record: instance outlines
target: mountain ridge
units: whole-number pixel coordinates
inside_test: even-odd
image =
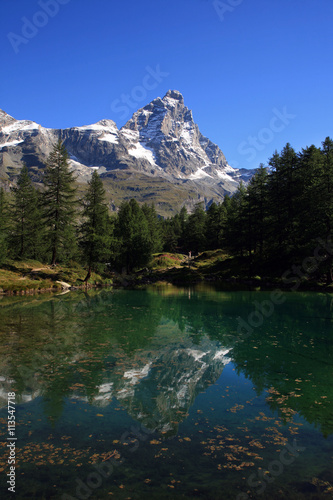
[[[185,204],[190,207],[200,200],[207,206],[214,200],[221,201],[225,194],[234,194],[241,180],[246,184],[253,174],[253,170],[235,169],[230,166],[220,148],[201,133],[198,126],[193,119],[192,111],[185,106],[183,96],[178,90],[169,90],[163,98],[158,97],[135,112],[131,118],[119,129],[112,119],[103,119],[94,124],[62,129],[46,128],[30,120],[17,120],[0,109],[0,184],[9,185],[13,183],[24,163],[28,166],[35,183],[42,183],[45,162],[55,142],[61,138],[69,154],[71,168],[77,172],[78,183],[87,183],[93,170],[97,170],[108,188],[110,205],[116,205],[117,199],[112,199],[112,186],[117,184],[120,191],[125,190],[123,198],[134,197],[142,202],[143,193],[138,193],[135,187],[136,181],[148,200],[155,197],[158,203],[157,192],[149,193],[149,187],[159,178],[163,191],[177,191],[178,207]],[[166,192],[161,203],[167,203]]]

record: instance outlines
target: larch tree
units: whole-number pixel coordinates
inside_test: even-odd
[[[48,240],[48,247],[51,258],[51,264],[55,265],[58,259],[63,260],[67,260],[73,258],[76,249],[75,226],[76,207],[77,203],[75,195],[76,191],[74,174],[69,170],[68,153],[60,139],[48,157],[44,179],[45,190],[43,203],[44,213],[44,218]]]
[[[40,247],[39,243],[41,235],[40,218],[40,213],[38,199],[38,194],[32,183],[32,181],[29,175],[28,168],[24,165],[21,171],[16,185],[12,190],[14,197],[11,206],[10,216],[11,224],[10,245],[14,256],[21,258],[37,258]]]
[[[7,198],[3,188],[1,186],[0,191],[0,264],[2,264],[7,256],[8,245],[7,244],[7,232],[8,228],[7,223]]]

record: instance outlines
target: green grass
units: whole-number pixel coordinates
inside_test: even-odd
[[[196,258],[188,259],[187,255],[179,254],[175,254],[167,252],[155,254],[148,267],[150,268],[150,274],[146,275],[144,271],[137,276],[137,281],[146,279],[150,282],[154,283],[159,282],[179,284],[186,284],[197,283],[201,281],[232,282],[248,282],[254,284],[261,284],[264,278],[256,272],[249,272],[249,262],[245,259],[230,256],[222,249],[203,251]]]
[[[163,269],[167,268],[178,267],[186,260],[186,256],[182,254],[175,254],[167,252],[163,253],[161,253],[153,255],[153,259],[151,261],[149,265],[150,268],[155,269]]]
[[[62,281],[67,283],[71,286],[82,286],[87,273],[86,269],[76,262],[72,262],[68,265],[64,265],[50,266],[34,260],[16,261],[9,260],[5,262],[0,270],[0,289],[5,293],[18,293],[31,290],[59,290],[63,287],[56,281]],[[110,278],[92,272],[88,283],[89,285],[106,284],[111,284]]]
[[[16,265],[10,264],[11,270],[7,269],[0,269],[0,288],[5,292],[19,292],[29,290],[37,290],[55,288],[61,288],[61,285],[57,286],[51,279],[40,279],[42,278],[35,279],[32,277],[26,275],[26,271],[29,271],[29,267],[20,265],[18,269],[14,270]]]
[[[225,251],[219,249],[215,250],[205,251],[201,253],[194,259],[193,260],[193,264],[197,267],[208,267],[224,261],[229,257],[226,253]]]

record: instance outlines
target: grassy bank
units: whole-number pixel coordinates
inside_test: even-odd
[[[92,273],[87,283],[83,282],[88,271],[78,264],[50,266],[37,261],[8,261],[0,270],[0,293],[18,295],[57,291],[71,289],[113,285],[117,287],[128,287],[139,288],[156,283],[170,283],[176,285],[190,285],[202,282],[214,282],[236,288],[270,289],[277,288],[294,291],[309,290],[328,292],[333,292],[333,285],[327,286],[325,282],[318,281],[315,275],[306,275],[301,279],[296,275],[294,281],[285,282],[278,270],[274,276],[269,265],[261,265],[262,274],[258,275],[258,266],[254,265],[252,273],[250,262],[245,258],[231,257],[221,250],[204,251],[191,259],[187,255],[167,252],[155,254],[147,267],[129,275],[109,272],[105,274]]]
[[[115,280],[119,285],[138,287],[154,283],[169,283],[177,285],[189,285],[202,282],[214,282],[237,288],[271,289],[278,288],[293,291],[310,290],[328,292],[333,292],[333,285],[326,285],[325,281],[320,281],[315,274],[306,274],[301,278],[295,274],[294,279],[291,272],[288,276],[288,281],[283,279],[283,272],[270,263],[255,263],[247,258],[231,257],[222,250],[204,251],[191,259],[182,254],[162,253],[154,255],[148,267],[129,276],[122,277]],[[261,274],[258,274],[258,269],[261,269]]]
[[[101,285],[107,285],[111,283],[110,278],[93,272],[86,285],[84,281],[88,271],[78,264],[50,266],[34,260],[28,260],[26,261],[7,261],[0,270],[0,293],[18,295],[46,292],[59,291],[65,289],[85,287],[91,287]]]

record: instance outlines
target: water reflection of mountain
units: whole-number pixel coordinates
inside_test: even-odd
[[[171,433],[177,428],[177,423],[184,418],[198,393],[203,391],[219,377],[225,364],[230,360],[226,357],[229,348],[221,347],[221,342],[216,340],[210,341],[201,326],[197,331],[187,322],[190,312],[186,307],[186,301],[170,310],[162,296],[158,294],[116,291],[118,292],[57,297],[52,300],[31,300],[23,303],[15,302],[0,310],[0,314],[4,319],[0,340],[2,345],[1,364],[3,402],[5,406],[7,393],[12,387],[21,397],[21,402],[30,401],[39,395],[43,395],[45,412],[53,419],[61,415],[65,397],[83,398],[95,405],[106,405],[115,397],[134,418],[149,427]],[[168,319],[168,312],[179,322]]]
[[[181,343],[172,342],[155,351],[140,352],[140,362],[130,366],[125,366],[122,376],[111,374],[106,383],[99,387],[99,394],[94,399],[94,404],[107,405],[113,395],[127,410],[130,415],[149,429],[169,434],[175,434],[178,427],[178,423],[185,418],[197,395],[205,390],[219,378],[225,365],[231,360],[227,357],[229,350],[221,347],[218,342],[212,342],[206,339],[198,346],[194,346],[190,339],[183,338]]]
[[[57,297],[43,297],[3,302],[0,308],[0,384],[4,405],[6,393],[12,388],[27,401],[42,394],[46,413],[54,419],[61,414],[65,397],[83,397],[92,404],[105,405],[113,398],[117,399],[136,420],[148,424],[148,417],[153,417],[148,426],[173,433],[180,419],[184,417],[198,393],[204,390],[219,377],[227,360],[227,350],[232,349],[232,357],[237,369],[253,381],[258,393],[270,388],[268,404],[286,416],[290,408],[302,414],[307,420],[320,426],[324,434],[332,433],[332,361],[331,300],[321,294],[287,294],[285,303],[277,307],[273,314],[249,335],[237,335],[237,317],[247,318],[254,309],[253,301],[267,300],[269,294],[256,294],[249,292],[217,292],[213,290],[194,291],[167,287],[156,291],[111,291],[70,294]]]

